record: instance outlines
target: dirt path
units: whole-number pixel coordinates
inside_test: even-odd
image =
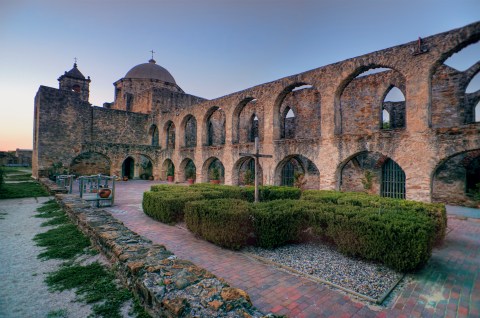
[[[87,317],[90,313],[90,306],[75,301],[75,294],[71,291],[50,293],[44,281],[46,274],[56,269],[61,262],[54,260],[42,261],[36,258],[42,248],[37,247],[32,240],[35,235],[47,229],[39,226],[44,220],[34,217],[36,208],[50,198],[25,198],[19,199],[0,200],[0,286],[0,317],[10,318],[25,317],[47,317],[50,313],[50,317]]]

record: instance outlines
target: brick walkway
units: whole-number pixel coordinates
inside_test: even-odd
[[[254,305],[263,312],[269,312],[290,317],[480,317],[480,219],[460,219],[453,216],[449,216],[449,233],[443,246],[434,250],[431,260],[425,268],[413,276],[411,280],[387,307],[370,306],[336,290],[280,270],[251,259],[240,253],[226,250],[194,237],[189,231],[175,226],[169,226],[153,220],[144,214],[141,208],[142,193],[148,189],[154,182],[144,181],[117,182],[116,205],[108,210],[132,230],[148,238],[156,243],[163,244],[180,258],[187,259],[223,278],[233,286],[246,290],[251,297]]]

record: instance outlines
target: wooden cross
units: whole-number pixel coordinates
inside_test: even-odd
[[[259,191],[258,187],[259,179],[258,181],[259,162],[259,158],[263,157],[264,158],[271,158],[274,156],[270,155],[260,154],[259,151],[259,138],[255,136],[255,153],[239,153],[240,156],[246,156],[253,157],[255,162],[255,169],[254,173],[255,181],[255,203],[259,202]]]

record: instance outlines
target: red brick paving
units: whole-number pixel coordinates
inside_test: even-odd
[[[175,226],[166,225],[156,221],[145,215],[141,208],[142,193],[154,183],[146,181],[130,181],[117,183],[115,206],[109,209],[115,217],[122,221],[126,226],[156,243],[163,244],[180,258],[187,259],[223,278],[233,286],[243,289],[248,292],[254,305],[260,310],[290,317],[480,317],[480,220],[476,219],[461,220],[449,216],[449,228],[453,230],[448,235],[443,246],[434,250],[431,260],[426,267],[414,275],[411,280],[387,307],[370,306],[340,292],[301,277],[296,276],[249,258],[241,253],[224,249],[194,237],[189,231]]]

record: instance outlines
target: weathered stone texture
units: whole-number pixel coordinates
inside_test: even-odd
[[[179,259],[162,245],[155,244],[131,231],[107,212],[100,209],[92,209],[89,204],[73,195],[56,195],[57,199],[72,220],[90,239],[94,245],[98,249],[112,262],[124,284],[128,286],[140,300],[147,311],[154,317],[264,317],[261,313],[253,306],[248,295],[245,291],[229,286],[226,282],[204,269],[197,266],[189,261]]]
[[[67,165],[86,148],[86,142],[102,142],[111,144],[113,148],[103,147],[100,152],[111,159],[111,173],[121,173],[123,160],[128,156],[138,156],[143,153],[132,145],[151,145],[152,138],[150,130],[153,124],[159,128],[159,146],[143,154],[150,158],[156,178],[165,176],[162,166],[167,158],[176,166],[176,180],[183,181],[185,172],[183,161],[192,160],[196,168],[198,181],[207,181],[208,165],[216,158],[225,166],[224,181],[228,184],[238,184],[241,180],[243,159],[237,153],[254,151],[252,140],[252,118],[254,114],[258,117],[258,132],[261,142],[261,152],[274,155],[260,160],[263,184],[282,184],[282,168],[292,157],[300,162],[303,171],[307,171],[306,161],[319,172],[307,175],[308,186],[323,189],[350,189],[361,190],[360,177],[348,169],[342,173],[343,167],[351,167],[350,160],[364,152],[377,153],[391,159],[399,165],[406,175],[406,198],[430,202],[432,198],[434,172],[446,159],[458,154],[480,149],[479,123],[473,122],[474,108],[480,99],[480,92],[466,94],[465,89],[480,67],[480,61],[462,73],[442,64],[449,56],[480,39],[480,22],[465,27],[422,39],[426,53],[414,55],[418,40],[401,45],[371,53],[263,84],[209,101],[183,93],[169,84],[145,81],[136,83],[134,79],[121,80],[115,84],[131,85],[128,93],[133,95],[135,113],[126,112],[121,100],[126,88],[117,93],[115,110],[92,107],[75,99],[73,93],[41,87],[36,100],[34,141],[34,170],[37,174],[54,162],[60,160]],[[387,102],[384,97],[393,86],[400,88],[406,102]],[[167,137],[165,127],[169,121],[175,129],[175,147],[166,148]],[[385,107],[389,111],[392,121],[391,129],[382,129],[382,111]],[[384,72],[357,77],[361,73],[379,67],[391,69]],[[285,118],[287,107],[294,111],[295,118]],[[135,100],[142,100],[142,106],[135,106]]]

